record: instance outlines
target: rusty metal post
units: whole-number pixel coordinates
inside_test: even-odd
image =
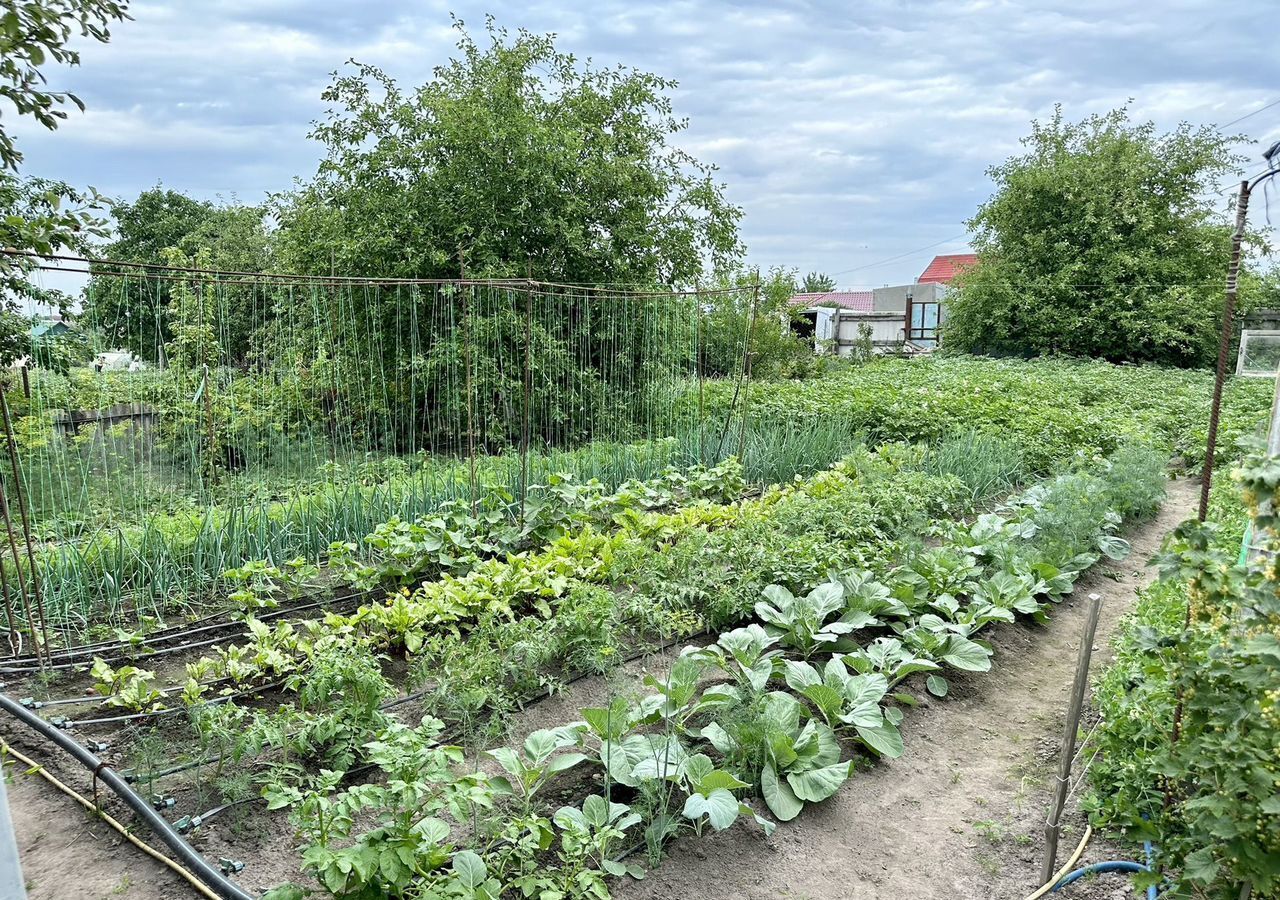
[[[698,462],[705,465],[703,441],[704,437],[705,393],[704,352],[702,330],[702,313],[700,293],[700,283],[695,282],[694,310],[695,332],[695,368],[698,385],[698,411],[696,424],[697,436]]]
[[[1206,453],[1203,468],[1198,513],[1198,519],[1202,522],[1206,521],[1213,475],[1222,398],[1226,374],[1227,359],[1234,328],[1234,319],[1238,290],[1238,277],[1250,195],[1250,183],[1242,180],[1237,200],[1235,225],[1232,235],[1232,245],[1225,290],[1222,326],[1206,445]]]
[[[520,523],[524,523],[525,518],[528,482],[528,458],[531,433],[532,351],[533,295],[535,288],[532,278],[531,263],[527,263],[526,274],[528,283],[526,290],[524,343],[525,347],[522,422],[520,455],[521,459],[520,492]]]
[[[44,647],[44,653],[48,653],[48,632],[31,529],[31,520],[27,506],[21,469],[17,453],[10,411],[2,380],[0,380],[0,413],[2,417],[15,494],[17,498],[25,542],[29,571],[30,592]],[[8,510],[7,497],[4,506],[4,515],[12,541],[12,525]],[[21,582],[21,564],[15,547],[14,554],[18,577]],[[0,496],[4,492],[0,484]],[[40,651],[37,647],[37,658]]]
[[[742,415],[742,422],[739,439],[738,454],[738,461],[742,462],[745,450],[745,443],[748,424],[748,413],[751,383],[752,365],[751,340],[757,315],[760,287],[759,270],[756,271],[747,329],[747,339],[744,346],[744,385]]]
[[[48,641],[41,641],[37,634],[37,616],[28,587],[28,580],[24,577],[22,559],[17,543],[6,490],[0,477],[0,517],[3,517],[7,538],[8,547],[13,557],[16,580],[31,642],[38,664],[43,668],[46,662],[45,655],[49,650],[44,645]],[[5,577],[2,556],[3,551],[0,551],[0,577]],[[8,595],[7,586],[4,594]]]
[[[464,366],[465,372],[467,435],[467,448],[469,468],[469,485],[472,514],[476,514],[478,510],[478,492],[477,465],[475,447],[473,366],[472,348],[471,293],[466,281],[465,252],[459,247],[460,273],[459,288],[463,293]]]
[[[2,589],[6,615],[7,637],[11,655],[15,657],[19,656],[21,652],[21,636],[17,626],[16,612],[8,581],[8,577],[3,561],[4,556],[0,555],[0,589]]]

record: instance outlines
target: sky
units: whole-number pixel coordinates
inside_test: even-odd
[[[935,254],[967,249],[965,222],[992,191],[986,169],[1017,152],[1031,120],[1049,117],[1058,102],[1071,120],[1131,102],[1132,114],[1168,130],[1180,122],[1221,124],[1258,142],[1239,147],[1261,169],[1260,152],[1280,134],[1280,90],[1280,61],[1270,3],[1097,0],[1066,2],[871,0],[864,2],[712,2],[708,0],[497,3],[330,0],[137,0],[106,46],[84,42],[81,68],[50,72],[51,86],[76,91],[88,107],[52,134],[5,118],[26,155],[25,171],[128,199],[159,182],[194,196],[256,202],[315,172],[320,147],[306,135],[325,107],[320,97],[334,70],[352,58],[379,66],[405,85],[421,83],[454,52],[451,10],[478,33],[488,12],[506,27],[558,34],[557,47],[606,66],[621,63],[678,80],[671,99],[690,125],[675,143],[718,168],[729,199],[743,209],[742,234],[750,263],[831,272],[842,289],[912,282]]]

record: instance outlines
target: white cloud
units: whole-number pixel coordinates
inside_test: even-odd
[[[933,253],[964,248],[961,239],[868,269],[866,265],[954,237],[990,189],[983,170],[1014,152],[1031,119],[1048,115],[1057,101],[1073,119],[1133,100],[1133,112],[1169,129],[1180,121],[1225,123],[1280,97],[1280,67],[1264,22],[1268,3],[1252,0],[1226,6],[1202,0],[1166,0],[1157,10],[1136,0],[907,0],[738,2],[717,0],[494,3],[458,0],[455,11],[476,30],[489,10],[507,27],[558,32],[561,47],[601,65],[624,63],[676,78],[676,110],[692,120],[679,142],[707,161],[718,163],[732,200],[745,208],[744,233],[753,262],[848,273],[842,285],[914,278]],[[52,134],[20,128],[30,171],[128,196],[158,181],[199,195],[234,194],[251,201],[313,171],[319,150],[304,137],[324,108],[319,96],[331,73],[352,57],[381,66],[407,85],[423,81],[454,49],[446,0],[355,3],[339,0],[136,0],[133,21],[115,27],[111,45],[85,47],[83,69],[57,73],[58,82],[78,91],[91,108]],[[1266,144],[1280,136],[1280,106],[1233,126]]]

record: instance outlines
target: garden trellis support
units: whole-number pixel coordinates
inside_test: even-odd
[[[1238,290],[1239,271],[1249,203],[1252,192],[1258,185],[1280,173],[1280,169],[1271,168],[1251,180],[1246,179],[1241,182],[1236,203],[1236,216],[1231,241],[1231,250],[1227,272],[1220,343],[1215,375],[1214,390],[1211,405],[1198,511],[1198,518],[1202,523],[1206,520],[1214,470],[1218,431],[1231,340],[1234,330],[1234,320]]]
[[[65,360],[30,370],[30,398],[14,391],[12,427],[44,603],[29,610],[33,619],[47,609],[55,648],[83,645],[93,624],[131,627],[177,603],[202,603],[221,592],[222,573],[252,560],[323,559],[333,542],[361,544],[384,521],[413,522],[457,501],[474,511],[498,495],[514,523],[526,517],[530,487],[560,471],[615,487],[626,479],[653,477],[666,465],[715,461],[734,446],[725,434],[718,449],[703,439],[723,423],[702,397],[707,339],[704,302],[757,305],[758,284],[722,289],[579,285],[534,280],[531,262],[520,279],[496,278],[400,279],[339,275],[259,274],[189,265],[179,257],[164,265],[74,257],[28,258],[33,269],[73,269],[89,276]],[[749,331],[725,356],[740,391],[745,387]],[[25,560],[7,570],[14,622],[27,632],[16,573],[31,568]],[[146,419],[116,421],[93,413],[120,405],[148,409]],[[96,371],[84,361],[114,349],[134,363]],[[747,418],[736,405],[724,425]],[[12,493],[15,543],[20,510]]]

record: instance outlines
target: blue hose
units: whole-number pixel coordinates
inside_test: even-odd
[[[1151,871],[1147,866],[1139,863],[1127,861],[1106,861],[1092,864],[1078,869],[1063,877],[1053,888],[1053,893],[1089,874],[1102,874],[1114,872],[1133,873],[1139,873]],[[1149,897],[1154,888],[1148,890]]]
[[[1153,846],[1151,840],[1144,840],[1143,844],[1146,861],[1146,866],[1148,871],[1155,871],[1153,850]],[[1147,900],[1158,900],[1158,891],[1156,885],[1150,885],[1147,890]]]
[[[1051,892],[1055,892],[1089,874],[1103,874],[1113,872],[1138,873],[1154,871],[1154,849],[1151,840],[1143,840],[1143,847],[1147,865],[1126,861],[1110,861],[1097,863],[1086,866],[1069,873],[1054,886]],[[1158,900],[1158,888],[1151,884],[1147,889],[1147,900]],[[1144,813],[1143,820],[1148,818]]]

